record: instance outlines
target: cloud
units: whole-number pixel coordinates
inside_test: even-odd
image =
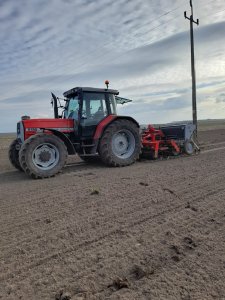
[[[50,93],[49,91],[34,91],[22,95],[8,98],[1,101],[1,104],[10,105],[8,106],[24,104],[28,105],[29,104],[33,105],[37,103],[41,105],[44,100],[45,102],[45,99],[48,94],[49,97]]]
[[[146,110],[153,109],[154,113],[170,111],[171,113],[161,115],[162,120],[175,119],[171,112],[176,111],[176,117],[180,119],[187,114],[187,110],[191,112],[191,98],[190,53],[188,23],[183,17],[183,10],[188,9],[187,1],[173,1],[172,6],[166,0],[158,1],[139,0],[135,1],[120,0],[112,2],[108,0],[98,0],[94,1],[86,0],[49,0],[47,5],[45,0],[17,1],[9,0],[0,3],[0,90],[1,118],[9,109],[15,112],[14,124],[18,115],[17,111],[28,110],[29,115],[35,115],[38,108],[38,114],[46,114],[49,108],[48,100],[51,90],[60,96],[64,91],[76,86],[91,86],[102,87],[105,79],[110,79],[110,87],[121,90],[121,96],[130,98],[139,103],[129,106],[128,112],[141,120],[141,112],[147,118]],[[219,0],[215,3],[206,3],[201,0],[195,0],[195,6],[201,22],[199,28],[195,28],[196,66],[198,97],[201,108],[202,115],[217,114],[221,116],[221,105],[225,102],[215,100],[217,96],[223,93],[225,86],[224,80],[225,70],[221,62],[225,60],[224,47],[225,43],[223,14],[218,14],[216,19],[212,20],[213,11],[223,10],[223,1]],[[215,110],[207,107],[209,98],[215,101]],[[3,122],[0,118],[0,130],[7,130]],[[151,113],[151,118],[161,118]],[[171,14],[164,14],[174,8]]]
[[[225,104],[225,93],[222,93],[216,97],[216,102],[219,103],[224,102]]]

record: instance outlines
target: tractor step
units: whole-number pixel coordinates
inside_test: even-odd
[[[81,144],[81,147],[86,147],[84,148],[89,147],[94,147],[96,145],[94,144]]]

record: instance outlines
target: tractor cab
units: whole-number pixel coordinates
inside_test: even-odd
[[[74,119],[75,132],[79,132],[79,136],[86,137],[92,137],[95,131],[98,124],[105,118],[110,115],[117,115],[116,106],[116,100],[115,96],[119,94],[118,90],[83,87],[77,87],[67,91],[63,94],[65,98],[66,103],[62,118],[69,119]]]

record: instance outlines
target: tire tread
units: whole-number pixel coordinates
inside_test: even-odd
[[[120,119],[115,121],[108,126],[104,132],[102,137],[100,141],[99,150],[99,152],[101,159],[106,165],[114,167],[121,167],[130,165],[134,163],[138,158],[140,154],[141,148],[140,136],[139,133],[137,125],[132,122],[132,121],[125,119]],[[133,154],[131,158],[125,159],[121,159],[116,157],[112,152],[110,144],[111,142],[112,135],[116,132],[125,128],[132,131],[132,132],[135,136],[135,143],[136,141],[135,149]]]
[[[62,168],[65,164],[67,157],[68,153],[65,145],[63,141],[61,141],[57,136],[41,133],[32,136],[24,142],[24,143],[19,153],[19,160],[22,167],[25,173],[34,179],[42,179],[52,177],[54,176],[61,171]],[[28,154],[29,150],[30,147],[35,146],[33,145],[37,143],[38,139],[40,143],[44,141],[46,137],[55,140],[56,143],[60,143],[62,152],[61,155],[61,162],[59,162],[59,166],[53,171],[54,170],[49,170],[38,172],[33,166],[29,160]]]

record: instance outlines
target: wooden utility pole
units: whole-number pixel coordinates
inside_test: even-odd
[[[188,18],[185,10],[184,15],[184,17],[190,21],[190,34],[191,52],[191,65],[192,83],[192,107],[193,119],[193,123],[196,127],[196,137],[197,135],[197,113],[196,94],[196,84],[195,65],[194,44],[194,38],[193,27],[193,23],[199,25],[199,20],[198,18],[195,22],[194,20],[193,13],[193,9],[192,0],[190,0],[191,14],[190,18],[189,16]]]

